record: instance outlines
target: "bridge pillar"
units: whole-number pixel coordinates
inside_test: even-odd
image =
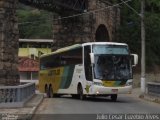
[[[95,22],[94,27],[93,36],[94,34],[94,41],[116,41],[117,37],[116,39],[116,33],[118,32],[116,32],[120,23],[120,10],[118,6],[116,7],[109,7],[113,5],[110,1],[111,0],[105,0],[103,3],[102,0],[88,0],[89,2],[88,11],[95,11],[94,14],[94,18],[93,18]]]
[[[18,27],[16,15],[15,16],[16,10],[16,4],[18,3],[17,0],[0,0],[0,85],[13,85],[19,83],[19,78],[18,69],[17,64],[18,66],[18,33]]]
[[[94,10],[101,9],[103,8],[111,5],[111,3],[107,2],[104,3],[99,1],[100,0],[88,0],[88,7],[84,12],[91,12],[82,15],[80,15],[76,17],[65,19],[61,19],[62,17],[67,16],[73,15],[74,14],[70,14],[69,15],[70,11],[66,12],[68,11],[63,12],[63,14],[57,15],[54,17],[53,26],[53,38],[55,42],[53,44],[53,50],[66,46],[78,43],[90,42],[95,41],[115,41],[116,37],[116,32],[118,25],[119,27],[120,19],[120,10],[118,7],[110,8],[105,9],[97,11],[96,12]],[[90,11],[94,11],[95,12],[92,12]]]

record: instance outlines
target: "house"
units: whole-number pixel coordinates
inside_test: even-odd
[[[39,58],[42,54],[46,54],[51,52],[51,45],[53,41],[54,40],[47,39],[19,39],[19,50],[18,54],[19,58],[19,65],[18,67],[20,75],[20,81],[23,82],[33,82],[38,83],[38,79],[39,65]]]

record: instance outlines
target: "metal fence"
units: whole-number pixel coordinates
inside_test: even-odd
[[[0,86],[0,107],[22,107],[28,99],[30,99],[35,93],[35,83],[24,83],[26,84],[15,86]]]
[[[148,82],[147,85],[148,90],[147,88],[148,91],[148,94],[158,96],[160,97],[160,83],[152,82]]]

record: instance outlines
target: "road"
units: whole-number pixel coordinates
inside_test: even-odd
[[[148,102],[132,96],[130,95],[119,95],[117,101],[118,102],[112,102],[109,97],[104,98],[87,98],[89,99],[83,101],[76,99],[74,99],[69,96],[64,96],[60,98],[45,98],[42,103],[39,107],[36,112],[36,115],[34,115],[33,120],[63,120],[75,119],[73,118],[80,120],[85,119],[80,117],[84,117],[88,120],[89,118],[93,120],[93,118],[97,119],[97,114],[151,114],[149,113],[156,114],[160,113],[160,105],[155,103]],[[67,118],[71,116],[73,117],[71,118]],[[88,116],[86,115],[83,114],[88,114]],[[77,114],[79,115],[74,115]]]

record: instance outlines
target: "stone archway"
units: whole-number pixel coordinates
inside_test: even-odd
[[[99,26],[96,31],[95,38],[96,42],[103,42],[110,41],[109,36],[109,34],[106,26],[102,24],[100,25]]]

